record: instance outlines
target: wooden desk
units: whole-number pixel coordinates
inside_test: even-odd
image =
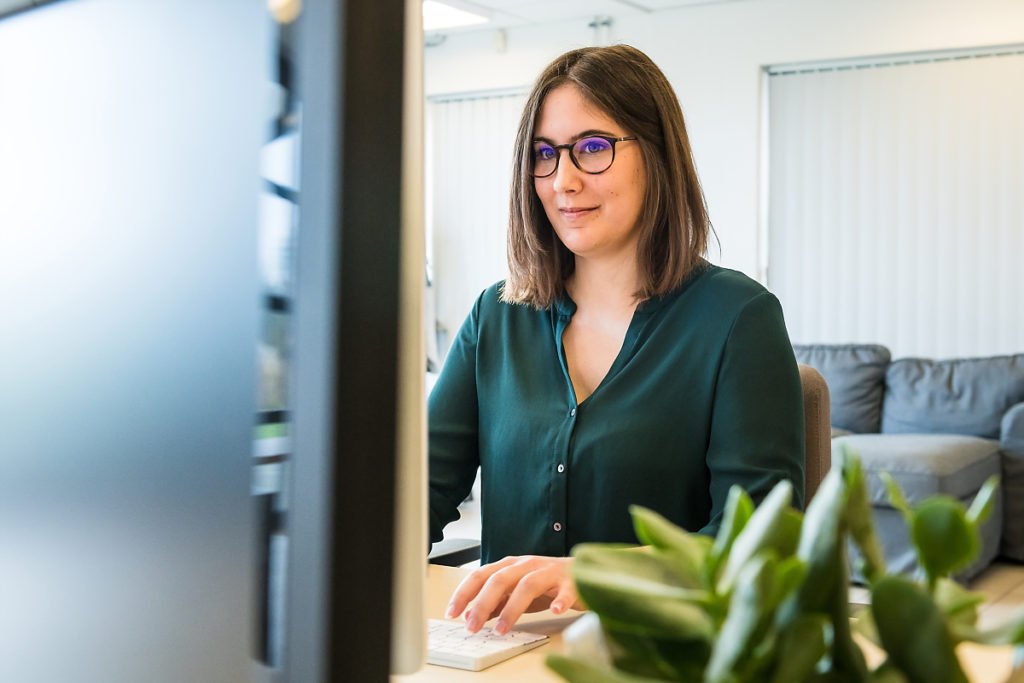
[[[480,672],[472,672],[431,665],[427,665],[418,673],[406,676],[391,676],[392,683],[520,683],[565,683],[562,679],[545,666],[544,659],[548,653],[562,651],[561,632],[581,614],[574,612],[554,618],[549,611],[527,615],[516,625],[516,629],[549,635],[551,640],[546,644]],[[1007,680],[1012,668],[1012,649],[1008,647],[986,647],[970,644],[962,644],[958,651],[966,673],[972,683],[1002,683]],[[430,565],[427,598],[427,615],[431,618],[442,618],[450,596],[468,570]],[[874,666],[880,663],[881,653],[869,643],[860,642],[870,665]]]
[[[494,683],[506,681],[510,683],[566,683],[545,666],[544,659],[548,653],[561,651],[562,644],[561,631],[576,619],[581,613],[569,611],[566,615],[555,617],[548,611],[525,615],[516,625],[515,629],[548,635],[551,639],[548,643],[479,672],[472,672],[427,664],[419,673],[405,676],[391,676],[392,683]],[[430,564],[427,595],[427,616],[431,618],[442,618],[450,596],[468,570]]]
[[[962,667],[968,678],[973,683],[1008,683],[1012,671],[1013,655],[1012,647],[1000,646],[996,647],[979,645],[972,643],[964,643],[958,646],[957,651]],[[871,643],[858,639],[858,643],[864,652],[869,666],[874,667],[882,662],[882,652]]]

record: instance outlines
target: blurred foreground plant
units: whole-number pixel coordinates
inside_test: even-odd
[[[653,683],[660,680],[700,683],[963,683],[967,682],[953,648],[961,641],[1015,645],[1024,642],[1024,613],[993,631],[977,629],[978,607],[984,597],[958,586],[948,575],[970,563],[980,548],[978,527],[991,512],[998,478],[987,481],[968,510],[951,497],[934,496],[912,509],[891,477],[885,480],[893,503],[904,514],[924,577],[922,581],[886,573],[884,559],[873,528],[865,475],[857,458],[843,452],[803,515],[791,507],[792,488],[788,482],[779,483],[757,508],[739,487],[731,489],[718,536],[713,539],[681,530],[650,510],[634,506],[631,510],[638,539],[649,548],[586,543],[574,549],[574,576],[579,594],[592,610],[566,633],[570,656],[550,655],[547,664],[570,683]],[[870,588],[871,607],[852,620],[849,608],[848,541],[860,550],[859,568]],[[887,658],[871,671],[853,637],[854,630],[883,649]]]

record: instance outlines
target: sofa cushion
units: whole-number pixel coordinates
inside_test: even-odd
[[[971,499],[989,476],[1000,473],[1000,450],[998,441],[969,436],[953,435],[912,435],[857,434],[835,438],[832,445],[834,460],[840,448],[846,447],[859,457],[868,476],[869,496],[874,507],[891,507],[887,491],[879,475],[883,471],[888,472],[899,484],[908,502],[913,505],[932,495],[944,494],[960,499]]]
[[[1024,400],[1024,354],[1011,356],[937,361],[921,359],[900,359],[890,364],[885,377],[885,397],[883,407],[881,431],[885,433],[918,433],[965,434],[994,439],[999,438],[1000,424],[1004,414],[1011,406]]]
[[[795,345],[794,350],[798,362],[812,366],[822,374],[828,386],[831,400],[831,420],[834,427],[858,433],[876,433],[880,431],[882,402],[886,369],[892,356],[886,347],[878,345]]]

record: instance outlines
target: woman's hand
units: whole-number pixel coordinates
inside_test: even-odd
[[[484,623],[495,616],[499,617],[493,631],[500,635],[507,633],[523,613],[539,611],[550,608],[553,614],[561,614],[570,608],[585,609],[578,597],[571,576],[572,558],[562,558],[538,556],[511,556],[476,569],[464,579],[453,594],[446,611],[447,618],[455,618],[464,613],[467,630],[472,633],[478,632]]]

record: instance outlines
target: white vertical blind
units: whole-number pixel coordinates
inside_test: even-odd
[[[978,55],[886,65],[859,65],[770,75],[768,237],[768,285],[781,299],[794,343],[873,342],[887,345],[896,356],[958,357],[1024,352],[1024,84],[1024,54]]]
[[[456,333],[482,289],[507,276],[506,239],[514,138],[525,99],[523,92],[463,96],[459,98],[439,98],[431,100],[427,119],[428,133],[428,220],[429,246],[433,269],[437,319],[451,339]]]

